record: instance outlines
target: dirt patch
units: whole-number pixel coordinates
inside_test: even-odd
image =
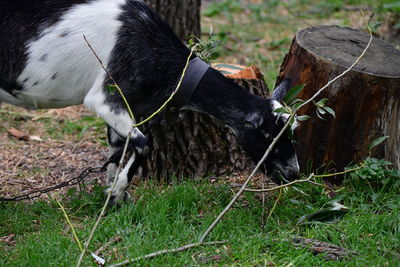
[[[55,120],[68,119],[74,118],[75,119],[92,114],[81,106],[57,110],[53,110],[42,112],[29,112],[25,110],[9,106],[3,106],[2,108],[13,113],[25,114],[29,115],[29,119],[18,122],[18,128],[28,133],[38,133],[44,141],[40,142],[36,141],[27,141],[19,140],[5,131],[11,123],[10,116],[1,121],[1,126],[5,128],[0,132],[0,197],[11,197],[27,193],[33,190],[46,188],[68,180],[78,175],[86,168],[91,167],[100,166],[107,159],[106,152],[107,148],[90,138],[84,138],[80,141],[76,141],[76,136],[67,136],[62,140],[55,140],[48,137],[43,129],[46,128],[45,122],[36,119],[44,116],[51,117]],[[91,174],[87,181],[98,179],[103,184],[105,180],[105,174]],[[62,195],[68,188],[58,190]]]
[[[101,165],[106,159],[105,148],[101,147],[89,141],[74,143],[69,141],[63,142],[64,141],[41,142],[42,143],[32,142],[18,141],[9,146],[1,145],[0,164],[0,196],[5,197],[9,197],[52,186],[68,180],[80,174],[81,171],[88,167],[97,166]],[[3,144],[9,143],[7,134],[0,133],[0,142]],[[93,174],[89,179],[97,179],[104,180],[104,174]]]

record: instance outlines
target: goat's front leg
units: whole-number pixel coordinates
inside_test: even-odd
[[[119,174],[112,194],[112,203],[114,204],[126,198],[128,194],[127,194],[126,190],[135,174],[140,173],[141,165],[148,153],[147,140],[146,138],[138,129],[134,129],[129,143],[126,156],[124,161],[124,165]],[[111,191],[111,186],[115,178],[116,172],[122,156],[126,140],[126,139],[121,136],[112,128],[108,125],[109,160],[110,162],[107,169],[107,174],[109,186],[107,192]]]
[[[103,89],[103,78],[99,78],[85,98],[84,102],[85,106],[94,111],[108,123],[108,139],[110,147],[110,159],[111,163],[108,168],[109,185],[113,181],[118,164],[122,156],[126,138],[127,138],[134,122],[130,117],[126,109],[122,108],[123,104],[114,101],[122,101],[122,97],[110,97]],[[147,139],[136,127],[132,133],[129,147],[127,153],[129,157],[124,161],[124,165],[120,173],[117,178],[116,185],[112,192],[112,203],[115,203],[125,198],[125,191],[131,181],[134,174],[139,170],[140,164],[147,155],[148,151],[147,143]],[[110,188],[106,191],[109,192]]]

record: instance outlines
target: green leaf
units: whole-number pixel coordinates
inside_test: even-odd
[[[297,116],[297,120],[300,121],[306,121],[310,119],[312,117],[307,115],[303,115],[301,116]]]
[[[284,102],[289,104],[292,100],[296,98],[299,93],[304,89],[305,85],[306,84],[300,84],[290,89],[288,93],[286,95],[284,99]]]
[[[382,136],[384,137],[380,137],[374,140],[369,146],[369,151],[370,151],[377,146],[383,142],[391,136]]]
[[[336,118],[335,111],[331,108],[327,106],[324,106],[323,109],[330,114],[335,118]]]
[[[336,222],[341,219],[344,215],[348,213],[348,210],[337,210],[327,209],[323,209],[311,214],[305,215],[299,218],[297,222],[297,225],[302,224],[306,222],[312,222],[314,221],[319,222],[332,223]]]
[[[322,106],[321,108],[316,109],[318,110],[318,114],[319,113],[322,115],[326,114],[326,112],[323,108]]]
[[[115,85],[110,85],[110,84],[106,86],[106,89],[107,93],[111,94],[111,95],[115,94],[116,90],[117,90]]]
[[[320,100],[316,103],[314,104],[318,107],[324,107],[328,101],[328,99],[326,98],[324,98]]]
[[[297,109],[298,107],[302,105],[305,101],[301,99],[295,99],[291,104],[293,110]]]
[[[325,119],[321,116],[327,113],[326,112],[326,111],[319,107],[318,107],[316,111],[316,113],[319,119],[320,118],[322,120],[323,120]]]
[[[283,107],[285,106],[281,107],[280,107],[272,111],[275,113],[282,113],[291,114],[291,110],[287,107]]]
[[[339,195],[334,198],[325,204],[332,206],[334,206],[334,204],[339,202],[343,200],[345,196],[344,194],[340,195]]]

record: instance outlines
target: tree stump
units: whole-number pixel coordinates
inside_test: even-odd
[[[302,169],[310,168],[307,163],[311,160],[313,170],[327,164],[340,171],[351,162],[356,163],[368,156],[369,152],[368,146],[375,139],[382,136],[389,135],[389,139],[374,150],[373,156],[386,159],[394,163],[396,167],[400,169],[400,52],[391,45],[379,39],[374,38],[370,48],[355,68],[345,76],[325,90],[317,99],[328,98],[328,105],[336,111],[336,118],[327,116],[323,121],[315,116],[315,106],[309,105],[300,110],[300,114],[307,114],[314,117],[308,121],[303,122],[296,132],[298,147],[297,151]],[[302,30],[297,33],[281,67],[278,80],[288,77],[292,78],[292,85],[307,84],[298,97],[307,100],[319,89],[350,66],[359,56],[367,45],[369,39],[369,35],[361,31],[345,27],[333,26],[319,26]],[[333,182],[339,182],[343,178],[339,177]]]
[[[248,158],[238,144],[236,138],[230,130],[215,119],[207,115],[190,111],[183,111],[181,114],[181,120],[174,124],[154,124],[148,132],[150,153],[143,167],[143,171],[142,176],[156,179],[164,181],[172,177],[183,178],[198,178],[213,175],[221,176],[235,172],[242,172],[253,165],[252,161]],[[224,72],[226,76],[235,78],[234,81],[248,91],[256,95],[268,97],[269,91],[260,73],[253,68],[248,68],[234,75]],[[253,73],[249,75],[249,69]],[[219,69],[218,65],[213,67]]]
[[[178,1],[174,0],[144,0],[148,5],[164,19],[166,20],[171,27],[181,40],[186,42],[190,35],[194,35],[200,37],[201,32],[200,23],[200,14],[201,0],[182,0]]]

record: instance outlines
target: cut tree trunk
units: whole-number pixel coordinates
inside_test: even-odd
[[[371,46],[365,55],[352,71],[329,87],[317,99],[328,98],[328,105],[336,111],[336,118],[327,116],[324,120],[316,118],[314,104],[303,108],[299,113],[314,116],[311,120],[302,123],[296,132],[296,137],[299,145],[297,150],[302,170],[310,169],[309,162],[312,162],[312,169],[316,169],[324,165],[329,166],[333,169],[341,170],[351,162],[357,163],[369,155],[368,145],[378,137],[389,135],[389,139],[374,150],[373,156],[386,159],[394,163],[396,167],[400,169],[400,52],[391,45],[379,39],[374,38]],[[334,26],[320,26],[299,31],[296,35],[289,52],[286,56],[281,68],[278,80],[288,77],[292,78],[292,85],[301,84],[307,84],[298,98],[309,99],[319,89],[350,66],[362,52],[367,45],[370,35],[358,30]],[[340,182],[341,176],[332,182]]]
[[[182,41],[186,41],[190,35],[194,35],[200,38],[201,31],[200,26],[200,14],[201,0],[178,0],[180,1],[172,0],[144,0],[148,5],[164,19],[165,19]]]
[[[164,181],[174,177],[187,179],[188,178],[199,178],[212,175],[219,176],[229,174],[234,172],[239,173],[245,171],[253,165],[252,161],[246,156],[244,152],[239,146],[235,137],[230,130],[215,119],[207,115],[189,111],[183,111],[181,114],[181,120],[174,124],[154,124],[148,133],[150,153],[143,167],[142,177],[154,178]],[[250,92],[256,95],[267,97],[269,93],[268,89],[262,77],[258,76],[258,79],[234,79],[235,82]]]

